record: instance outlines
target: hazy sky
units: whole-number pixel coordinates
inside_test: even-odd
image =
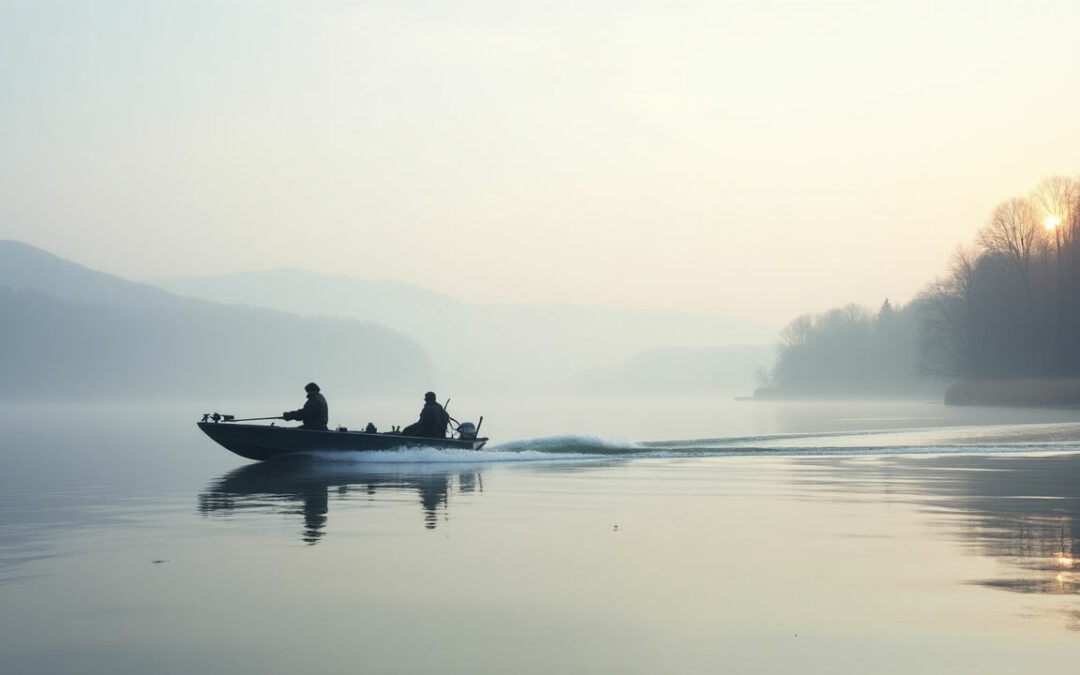
[[[718,312],[782,324],[800,313],[856,302],[905,301],[943,269],[954,246],[969,242],[997,202],[1026,193],[1045,175],[1080,173],[1080,2],[862,2],[676,1],[470,2],[218,1],[0,0],[0,238],[16,238],[101,270],[132,278],[220,273],[287,266],[423,285],[468,300],[571,301]]]

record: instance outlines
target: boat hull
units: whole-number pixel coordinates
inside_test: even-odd
[[[390,433],[384,434],[355,431],[327,431],[297,428],[229,423],[197,422],[198,427],[213,440],[230,451],[245,458],[260,461],[305,452],[389,451],[415,447],[451,448],[469,450],[480,450],[486,443],[488,438],[466,439],[413,437]]]

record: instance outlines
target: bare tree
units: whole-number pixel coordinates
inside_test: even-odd
[[[1041,181],[1027,198],[1012,199],[999,204],[977,234],[975,251],[958,250],[952,259],[948,275],[925,288],[919,299],[924,314],[919,342],[925,369],[974,378],[1080,374],[1080,277],[1080,177],[1051,176]]]
[[[950,280],[953,292],[966,302],[970,301],[973,295],[977,260],[977,254],[973,249],[959,246],[955,249],[950,261]]]
[[[920,334],[920,367],[923,371],[934,375],[961,376],[969,374],[969,365],[966,359],[969,352],[969,338],[970,328],[968,314],[974,296],[977,256],[975,250],[958,246],[951,257],[948,276],[933,281],[920,295],[919,301],[923,317]]]
[[[1063,340],[1065,328],[1066,294],[1063,265],[1065,257],[1070,257],[1075,244],[1077,235],[1074,221],[1077,216],[1077,201],[1080,196],[1080,181],[1059,175],[1044,178],[1032,192],[1031,199],[1040,212],[1048,237],[1053,243],[1053,263],[1055,282],[1055,307],[1053,323],[1054,331],[1050,341],[1054,348],[1054,359],[1059,365],[1065,362],[1067,348]]]
[[[1037,355],[1044,373],[1048,365],[1043,344],[1045,336],[1041,327],[1032,286],[1032,264],[1043,250],[1046,242],[1044,225],[1039,220],[1038,209],[1030,199],[1014,198],[997,205],[990,220],[978,233],[977,240],[987,253],[997,253],[1005,256],[1015,268],[1021,281]]]
[[[808,341],[813,330],[814,326],[814,317],[810,314],[803,314],[790,322],[780,333],[780,343],[782,347],[789,348],[804,344]]]
[[[1031,199],[1039,212],[1045,226],[1049,229],[1053,229],[1058,243],[1058,248],[1069,245],[1078,234],[1072,224],[1076,215],[1077,202],[1080,197],[1080,179],[1074,179],[1059,175],[1044,178],[1032,192]]]
[[[985,251],[1004,254],[1014,264],[1026,283],[1029,279],[1031,264],[1044,241],[1044,228],[1038,217],[1038,210],[1031,200],[1023,198],[1015,198],[997,205],[990,220],[979,232],[977,236],[978,243]]]

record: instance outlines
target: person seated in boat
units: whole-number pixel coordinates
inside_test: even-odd
[[[300,428],[322,430],[327,430],[328,416],[328,405],[325,397],[321,394],[319,386],[312,381],[306,385],[307,401],[301,409],[284,412],[281,417],[287,421],[299,421],[303,422]]]
[[[424,397],[425,403],[420,413],[419,421],[404,428],[401,433],[404,435],[428,438],[445,438],[447,429],[450,419],[443,407],[437,402],[435,393],[428,391]]]

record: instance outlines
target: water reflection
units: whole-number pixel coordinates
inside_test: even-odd
[[[198,497],[198,511],[204,515],[229,514],[242,510],[249,510],[293,514],[299,512],[303,520],[302,541],[314,545],[326,534],[331,497],[344,500],[361,493],[371,499],[380,494],[388,500],[404,494],[416,494],[420,503],[425,529],[436,529],[441,511],[445,519],[451,494],[468,494],[482,492],[482,476],[477,468],[413,466],[396,470],[384,465],[375,468],[302,461],[252,463],[232,471],[215,480]]]
[[[1032,594],[1080,595],[1080,454],[1045,456],[981,456],[895,457],[866,461],[839,459],[810,461],[799,482],[803,485],[825,488],[832,494],[862,495],[871,500],[886,494],[913,501],[928,511],[929,522],[947,529],[951,535],[978,553],[1003,562],[1002,573],[995,577],[968,580],[971,584],[1010,592]],[[1080,630],[1080,608],[1066,612],[1070,629]]]

